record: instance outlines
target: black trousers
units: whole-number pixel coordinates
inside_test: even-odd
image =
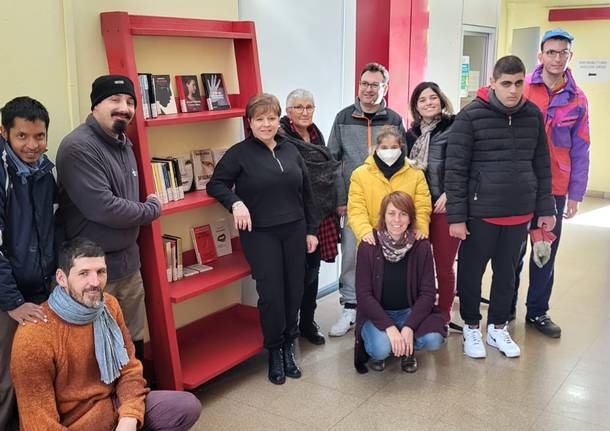
[[[457,285],[460,301],[460,310],[461,316],[465,323],[471,325],[477,325],[481,319],[480,308],[481,288],[482,280],[487,264],[490,259],[493,273],[487,324],[504,324],[508,319],[514,294],[515,278],[516,269],[518,265],[521,247],[526,238],[529,223],[511,226],[503,226],[491,224],[478,219],[472,219],[467,222],[470,235],[460,244],[458,263]]]
[[[255,229],[250,232],[240,230],[240,237],[246,258],[251,266],[252,275],[256,282],[256,288],[259,296],[258,305],[265,349],[275,349],[281,347],[282,343],[294,340],[298,335],[297,322],[299,309],[303,295],[305,267],[306,239],[306,229],[305,220],[272,227]]]
[[[318,292],[319,274],[321,259],[318,247],[313,253],[306,254],[305,277],[304,288],[300,310],[299,323],[299,329],[301,334],[307,335],[318,331],[314,326],[314,315],[317,305],[316,301]]]

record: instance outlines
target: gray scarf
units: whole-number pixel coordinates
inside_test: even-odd
[[[57,286],[51,294],[48,300],[49,307],[62,319],[69,323],[77,325],[86,325],[93,322],[95,353],[100,371],[101,379],[105,384],[109,384],[119,377],[122,367],[128,363],[129,359],[122,333],[116,321],[109,311],[103,298],[99,305],[95,308],[86,307],[75,300],[61,286]]]
[[[384,257],[387,261],[395,263],[401,260],[412,247],[415,241],[415,237],[412,231],[407,230],[399,240],[394,240],[387,231],[378,231],[378,237]]]
[[[11,160],[15,166],[17,172],[17,176],[21,179],[22,184],[26,184],[29,176],[33,175],[38,171],[46,157],[45,154],[41,156],[33,166],[24,162],[15,154],[12,148],[8,142],[6,142],[5,145],[6,154]]]
[[[426,170],[428,163],[429,146],[431,133],[436,127],[443,117],[438,116],[428,123],[424,120],[421,121],[420,126],[421,134],[416,140],[409,154],[408,163],[415,168],[423,170]]]

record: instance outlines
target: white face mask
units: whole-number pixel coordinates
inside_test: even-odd
[[[377,156],[385,163],[389,166],[392,166],[401,156],[402,152],[400,148],[394,149],[378,149],[376,152]]]

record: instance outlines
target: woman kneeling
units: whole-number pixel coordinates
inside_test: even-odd
[[[359,373],[367,373],[366,360],[371,357],[371,368],[381,372],[385,367],[385,359],[392,354],[401,358],[401,368],[408,373],[418,370],[414,350],[437,350],[444,343],[446,332],[443,317],[434,304],[436,293],[433,258],[430,243],[427,239],[416,240],[414,231],[415,221],[415,208],[412,198],[404,192],[394,191],[384,197],[381,204],[378,227],[374,232],[376,246],[362,241],[358,247],[356,274],[357,314],[356,321],[355,366]]]

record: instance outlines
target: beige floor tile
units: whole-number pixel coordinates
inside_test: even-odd
[[[427,430],[433,425],[434,421],[419,415],[411,406],[402,404],[389,406],[388,405],[367,401],[339,422],[339,423],[330,429],[333,431],[369,431],[373,430],[378,431],[420,431]]]
[[[276,415],[269,413],[264,410],[255,408],[245,404],[225,398],[210,397],[202,396],[201,399],[203,407],[202,414],[196,425],[192,429],[192,431],[212,431],[217,430],[221,431],[232,430],[248,431],[263,430],[280,430],[303,431],[312,430],[311,426],[298,423],[281,416]]]
[[[610,394],[607,390],[601,391],[592,388],[573,384],[564,384],[550,402],[546,409],[549,412],[569,417],[574,419],[599,425],[603,425],[608,424],[608,413],[610,410]]]
[[[531,428],[532,431],[606,431],[610,429],[604,426],[596,425],[562,416],[545,412],[539,417]]]
[[[447,410],[440,420],[445,423],[456,424],[465,429],[476,429],[481,427],[485,427],[490,430],[498,431],[503,430],[511,431],[528,429],[542,413],[542,410],[538,410],[520,405],[514,404],[506,400],[499,399],[491,399],[487,394],[474,391],[469,391],[462,394],[452,405],[448,406]]]

